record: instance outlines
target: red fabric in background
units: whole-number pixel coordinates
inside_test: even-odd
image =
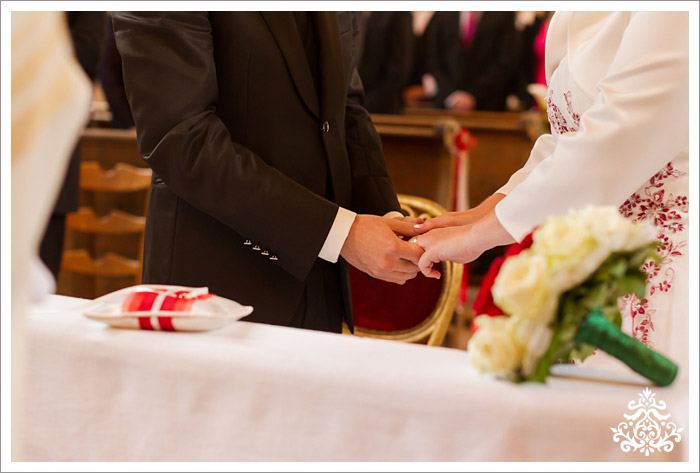
[[[352,303],[354,320],[357,327],[376,330],[401,330],[410,328],[419,324],[429,316],[437,304],[442,288],[442,279],[438,280],[425,277],[420,274],[415,278],[406,282],[403,286],[374,279],[370,279],[368,275],[350,266],[349,271],[352,294]]]

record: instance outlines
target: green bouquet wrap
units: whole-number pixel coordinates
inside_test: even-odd
[[[612,323],[605,318],[599,310],[588,316],[581,325],[575,339],[576,344],[586,344],[600,349],[623,362],[636,372],[644,376],[657,385],[662,386],[670,385],[675,378],[678,370],[677,365],[632,337],[624,333]]]

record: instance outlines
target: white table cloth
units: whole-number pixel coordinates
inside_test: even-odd
[[[207,333],[173,333],[114,329],[86,318],[72,308],[84,301],[52,295],[40,306],[33,307],[28,319],[28,386],[26,390],[26,426],[21,441],[26,460],[35,461],[552,461],[687,461],[688,382],[681,377],[671,388],[652,388],[657,400],[665,401],[673,422],[684,429],[682,442],[670,452],[645,456],[638,452],[624,453],[613,439],[611,429],[623,421],[630,401],[638,400],[644,385],[640,378],[609,362],[606,381],[584,378],[604,375],[581,366],[565,366],[566,376],[552,377],[547,384],[512,384],[475,373],[465,351],[367,339],[241,322]]]

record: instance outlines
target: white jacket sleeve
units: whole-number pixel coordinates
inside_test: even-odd
[[[496,216],[511,235],[518,241],[550,215],[565,214],[571,209],[589,204],[619,206],[648,179],[688,146],[688,86],[688,16],[686,12],[639,12],[632,16],[621,38],[614,58],[606,74],[597,84],[597,93],[593,105],[581,115],[580,129],[577,133],[560,135],[548,156],[533,153],[525,168],[516,174],[517,187],[505,186],[508,194],[496,207]]]

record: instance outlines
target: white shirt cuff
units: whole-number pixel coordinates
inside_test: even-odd
[[[427,97],[432,98],[437,94],[438,90],[438,85],[435,78],[430,74],[424,74],[422,77],[422,85],[427,96]]]
[[[357,214],[344,208],[340,207],[339,208],[332,226],[318,256],[327,261],[333,263],[337,262],[341,250],[349,233],[351,227]]]

